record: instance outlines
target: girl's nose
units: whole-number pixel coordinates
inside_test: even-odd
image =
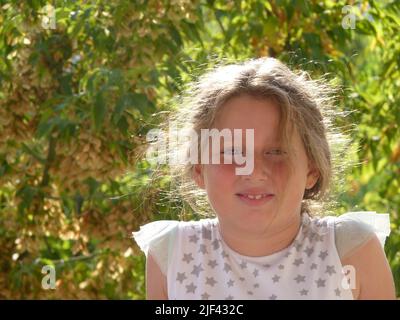
[[[266,180],[269,174],[269,171],[266,159],[261,155],[254,155],[254,165],[252,173],[244,177],[248,179],[261,180]]]

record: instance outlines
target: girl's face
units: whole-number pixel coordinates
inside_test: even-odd
[[[254,129],[254,171],[249,175],[236,175],[235,170],[237,164],[223,164],[223,156],[220,164],[203,164],[195,165],[194,172],[194,178],[198,185],[206,190],[209,201],[218,216],[221,226],[237,231],[251,233],[263,233],[274,219],[273,223],[278,229],[286,225],[300,214],[301,202],[305,189],[312,188],[318,179],[318,171],[309,166],[309,162],[304,147],[297,130],[293,130],[292,135],[288,138],[291,145],[290,153],[279,141],[279,131],[280,115],[279,106],[271,100],[262,100],[245,95],[229,99],[222,108],[216,119],[214,126],[217,130],[230,129],[233,137],[233,129],[242,129],[243,135],[243,150],[247,152],[244,137],[245,129]],[[226,152],[223,144],[221,139],[221,152]]]

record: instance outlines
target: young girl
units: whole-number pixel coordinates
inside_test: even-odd
[[[329,118],[332,107],[328,88],[320,82],[310,80],[305,73],[294,73],[276,59],[262,58],[242,63],[218,67],[203,76],[189,88],[187,99],[183,101],[178,119],[200,136],[202,129],[237,130],[254,129],[254,139],[250,145],[244,137],[240,142],[221,141],[219,150],[221,161],[187,163],[181,172],[184,177],[190,177],[181,186],[187,194],[196,195],[195,191],[189,192],[191,184],[203,190],[209,204],[209,212],[216,216],[193,221],[154,221],[143,226],[132,235],[147,257],[147,299],[395,299],[393,278],[383,248],[386,238],[390,232],[389,215],[372,212],[351,212],[338,217],[327,215],[311,206],[325,199],[333,178],[335,142],[342,141],[339,132],[334,130]],[[238,153],[251,156],[253,167],[250,174],[238,175],[236,169],[245,164],[224,160]],[[204,151],[198,141],[197,149]]]

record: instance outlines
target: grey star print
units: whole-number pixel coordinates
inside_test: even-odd
[[[211,286],[214,287],[214,285],[218,282],[212,277],[206,277],[206,284]]]
[[[211,230],[208,229],[203,227],[202,230],[202,235],[203,239],[211,240],[211,234],[212,236]]]
[[[208,253],[207,249],[205,244],[201,244],[200,247],[199,251],[197,252],[200,252],[204,254]]]
[[[318,283],[317,284],[318,289],[320,287],[325,287],[325,283],[327,281],[320,278],[314,282]]]
[[[298,283],[303,282],[305,282],[305,276],[297,275],[297,277],[293,279]]]
[[[210,297],[210,295],[205,292],[205,294],[204,292],[201,296],[202,300],[208,300]]]
[[[220,245],[219,242],[218,238],[217,240],[216,238],[212,243],[213,248],[214,250],[218,250]]]
[[[190,240],[188,241],[191,242],[197,243],[200,238],[195,234],[190,236],[189,237]]]
[[[223,258],[227,258],[230,256],[224,251],[222,251],[222,256]]]
[[[317,264],[313,263],[312,264],[310,268],[311,270],[316,269],[317,269]]]
[[[198,265],[194,265],[193,267],[193,271],[190,273],[196,275],[196,277],[199,277],[200,272],[205,270],[202,267],[201,263]]]
[[[328,255],[328,254],[327,250],[323,251],[320,251],[320,254],[317,256],[321,258],[321,260],[324,260]]]
[[[308,294],[308,290],[303,289],[303,290],[300,291],[301,296],[304,296]]]
[[[232,270],[231,266],[227,263],[224,263],[224,271],[227,273]]]
[[[240,265],[241,269],[243,269],[247,268],[247,262],[243,261],[242,262]]]
[[[310,257],[314,250],[312,247],[308,247],[303,251],[308,255],[306,256]]]
[[[314,237],[317,235],[317,234],[313,232],[309,232],[306,236],[306,238],[308,238],[310,243],[313,242]]]
[[[228,287],[232,287],[234,284],[234,282],[231,278],[227,283]]]
[[[280,276],[276,275],[274,275],[274,277],[272,279],[274,283],[279,282]]]
[[[272,300],[276,300],[277,298],[278,297],[274,294],[270,296],[269,299]]]
[[[253,272],[254,277],[257,277],[259,274],[259,270],[257,269],[256,268]]]
[[[184,262],[190,263],[193,259],[194,261],[193,255],[192,257],[192,253],[188,253],[190,254],[184,254],[184,256],[182,260],[182,261],[186,261]]]
[[[336,273],[334,266],[335,265],[328,265],[326,268],[325,274],[326,273],[328,273],[330,276],[334,273]]]
[[[195,291],[197,287],[198,286],[195,286],[193,282],[189,285],[186,285],[186,293],[195,293]]]
[[[295,259],[295,262],[294,260],[293,265],[296,265],[297,267],[302,264],[304,264],[303,259],[301,258],[297,259]]]
[[[215,268],[218,264],[215,259],[214,260],[210,260],[208,263],[208,264],[211,268]]]
[[[182,285],[182,283],[186,278],[187,280],[186,274],[185,276],[185,272],[180,273],[179,271],[177,274],[176,282],[177,281],[179,281]]]

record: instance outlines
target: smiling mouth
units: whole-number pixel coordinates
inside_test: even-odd
[[[274,198],[274,194],[264,193],[237,193],[236,195],[242,203],[248,206],[253,207],[257,207],[262,206],[268,203]]]
[[[273,196],[273,194],[264,193],[260,194],[249,194],[239,193],[235,195],[239,195],[237,196],[247,199],[254,200],[258,200]]]

